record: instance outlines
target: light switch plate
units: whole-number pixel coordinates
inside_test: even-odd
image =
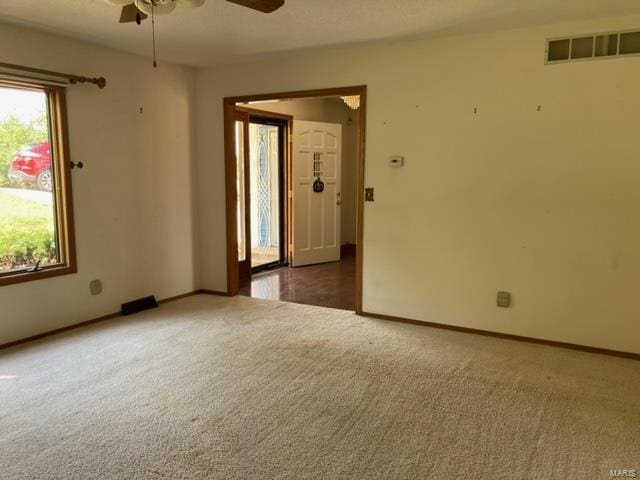
[[[374,200],[374,188],[372,188],[368,187],[370,188],[365,188],[365,201],[368,202],[373,202]]]

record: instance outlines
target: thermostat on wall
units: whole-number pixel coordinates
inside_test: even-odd
[[[391,156],[389,160],[389,165],[396,168],[398,167],[402,167],[404,164],[404,158],[401,156]]]

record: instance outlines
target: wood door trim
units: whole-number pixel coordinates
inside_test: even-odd
[[[239,269],[239,282],[243,280],[251,281],[252,258],[251,243],[252,245],[251,232],[251,208],[250,185],[250,148],[249,133],[250,115],[246,112],[235,109],[235,120],[242,122],[243,128],[243,154],[244,190],[244,214],[245,212],[244,224],[245,258],[244,262],[238,262],[243,264],[241,269]]]
[[[262,94],[227,97],[223,100],[235,104],[242,103],[257,102],[267,100],[288,100],[300,98],[312,98],[323,97],[328,98],[340,96],[361,95],[366,91],[366,85],[361,85],[357,86],[353,86],[308,90],[280,92]],[[242,105],[238,105],[243,108],[249,108]]]
[[[272,118],[281,120],[285,120],[288,122],[292,122],[294,119],[294,117],[290,115],[274,112],[241,106],[236,106],[236,110],[247,113],[251,116],[255,116],[263,118]]]
[[[226,246],[227,250],[226,254],[227,260],[226,264],[227,272],[227,293],[231,295],[237,294],[239,287],[239,274],[238,251],[237,231],[236,180],[237,180],[235,158],[234,132],[236,115],[236,110],[235,103],[230,103],[224,100],[224,138],[225,160],[225,193],[226,215]]]
[[[224,122],[225,174],[226,201],[227,261],[227,295],[238,295],[239,287],[236,232],[237,228],[237,216],[235,212],[236,180],[233,138],[234,138],[232,115],[238,108],[246,111],[252,108],[236,104],[266,100],[328,97],[360,95],[358,143],[357,181],[356,192],[356,293],[356,313],[362,314],[363,278],[363,243],[365,156],[366,129],[367,85],[334,88],[271,93],[229,97],[223,99]]]
[[[362,314],[363,310],[363,239],[364,207],[365,175],[366,119],[367,97],[367,86],[359,88],[357,93],[360,97],[359,122],[358,160],[357,171],[356,218],[357,229],[356,238],[356,314]]]

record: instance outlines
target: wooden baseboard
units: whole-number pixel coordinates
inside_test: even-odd
[[[354,256],[356,255],[356,244],[346,243],[342,245],[341,246],[341,257],[345,257]]]
[[[233,295],[228,292],[224,292],[211,290],[202,289],[195,292],[198,294],[212,295],[219,296],[228,296],[226,297],[233,296]]]
[[[429,327],[449,330],[472,334],[511,340],[522,342],[538,344],[554,347],[618,357],[635,360],[640,360],[640,354],[575,344],[564,342],[554,341],[503,333],[458,326],[444,324],[418,320],[373,313],[367,312],[361,312],[361,316],[385,320],[402,323]]]
[[[368,312],[361,312],[361,316],[408,324],[430,327],[472,334],[536,344],[585,352],[618,357],[635,360],[640,360],[640,354],[562,342],[477,329],[412,319]],[[121,312],[105,315],[100,317],[50,331],[0,345],[1,350],[47,337],[100,322],[121,317]],[[222,296],[231,296],[230,293],[201,289],[195,291],[159,300],[158,304],[165,304],[199,294]]]
[[[194,291],[183,294],[159,300],[157,304],[164,304],[176,301],[185,298],[199,294],[200,293],[199,289]]]
[[[0,350],[6,349],[18,345],[34,341],[46,337],[94,324],[100,322],[117,318],[122,316],[120,312],[117,312],[75,324],[63,327],[39,334],[22,339],[0,345]],[[158,304],[164,304],[202,293],[205,293],[199,289],[191,292],[159,300]]]
[[[121,313],[113,313],[82,322],[53,330],[7,343],[0,345],[0,350],[6,349],[15,346],[34,341],[50,336],[65,332],[71,330],[91,325],[103,321],[117,318],[121,316]]]

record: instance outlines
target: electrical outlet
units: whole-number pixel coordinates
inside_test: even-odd
[[[497,306],[502,308],[506,308],[510,307],[511,303],[511,295],[509,292],[499,291],[497,295]]]
[[[102,284],[100,280],[94,280],[90,282],[90,291],[92,295],[97,295],[101,293],[102,291]]]

